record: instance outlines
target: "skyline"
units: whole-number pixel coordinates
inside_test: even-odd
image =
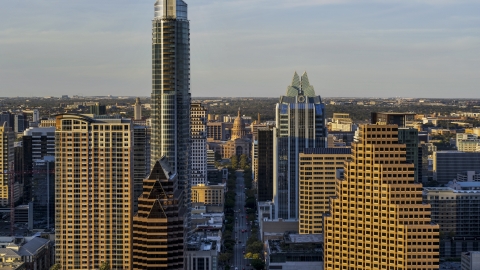
[[[476,1],[442,1],[420,0],[396,1],[363,1],[359,4],[349,0],[306,0],[301,2],[264,0],[208,1],[188,1],[191,32],[191,92],[193,97],[250,97],[278,97],[285,93],[293,72],[307,72],[317,94],[323,97],[396,97],[479,98],[480,72],[480,16],[474,13],[480,6]],[[148,96],[151,91],[151,22],[155,0],[136,3],[123,1],[97,3],[90,0],[68,3],[60,1],[27,1],[6,2],[0,13],[0,80],[0,96],[45,96],[76,95],[87,96],[100,95],[129,96],[135,93],[140,96]]]

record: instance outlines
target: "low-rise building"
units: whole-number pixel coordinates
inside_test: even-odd
[[[308,270],[323,270],[323,234],[298,234],[288,232],[284,234],[283,239],[277,240],[273,240],[273,239],[265,241],[265,253],[266,269],[299,270],[297,269]]]
[[[191,199],[192,203],[203,203],[206,205],[224,205],[225,197],[225,190],[226,186],[225,184],[209,185],[200,184],[196,186],[192,186],[191,190],[192,197]]]

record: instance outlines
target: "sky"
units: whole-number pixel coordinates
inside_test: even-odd
[[[306,71],[317,95],[324,97],[425,97],[448,98],[480,98],[480,1],[476,0],[187,0],[191,35],[191,93],[193,97],[277,97],[284,95],[295,71],[300,74]],[[151,24],[154,0],[86,0],[76,1],[54,0],[4,0],[0,9],[0,96],[45,96],[78,95],[151,96]]]

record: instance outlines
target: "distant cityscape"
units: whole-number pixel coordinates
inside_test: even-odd
[[[316,75],[292,70],[293,77],[285,79],[285,89],[279,89],[276,98],[222,97],[195,97],[190,88],[190,27],[187,4],[181,0],[156,0],[152,23],[152,96],[112,96],[0,97],[0,269],[52,269],[219,270],[260,269],[307,270],[384,269],[393,270],[480,269],[480,99],[322,97],[314,87]]]

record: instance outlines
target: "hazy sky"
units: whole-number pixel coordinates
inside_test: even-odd
[[[300,73],[307,71],[311,83],[320,96],[424,97],[480,98],[480,0],[242,0],[188,0],[191,37],[191,92],[193,97],[212,96],[250,96],[277,97],[284,94],[295,70]],[[75,1],[55,0],[5,0],[0,9],[0,96],[118,95],[149,96],[151,91],[151,23],[154,0],[79,0]]]

